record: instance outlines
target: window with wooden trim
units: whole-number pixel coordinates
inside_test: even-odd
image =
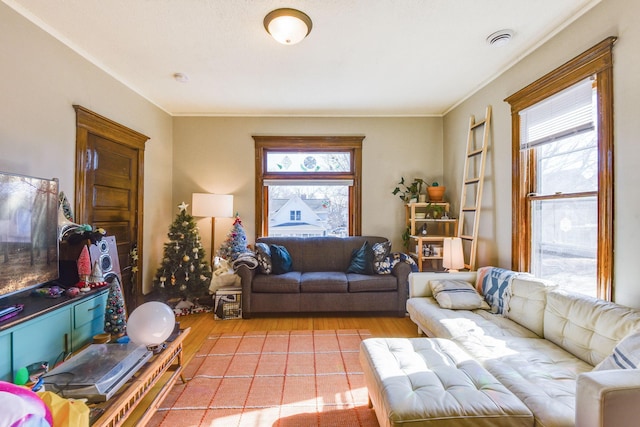
[[[613,244],[613,125],[612,50],[616,37],[610,37],[505,100],[511,105],[512,119],[513,222],[512,269],[520,271],[528,271],[539,277],[553,281],[563,288],[608,300],[612,300]]]
[[[256,196],[256,237],[267,236],[341,236],[361,234],[361,157],[363,136],[253,136],[255,142]]]

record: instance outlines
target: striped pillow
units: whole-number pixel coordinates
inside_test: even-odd
[[[619,342],[614,349],[612,354],[599,363],[594,369],[594,371],[616,369],[637,369],[640,365],[640,331],[635,331],[628,335]]]
[[[460,280],[433,280],[429,282],[434,297],[441,308],[454,309],[464,309],[468,310],[479,309],[489,309],[490,307],[482,297],[477,292],[474,286],[467,282]]]

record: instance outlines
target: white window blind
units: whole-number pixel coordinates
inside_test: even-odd
[[[329,180],[315,179],[311,178],[305,180],[285,179],[268,179],[264,180],[264,185],[267,186],[353,186],[353,179],[343,179]]]
[[[592,105],[595,91],[592,87],[592,79],[589,78],[559,93],[520,112],[520,148],[525,149],[544,144],[572,135],[590,131],[595,128],[593,113],[595,109]]]

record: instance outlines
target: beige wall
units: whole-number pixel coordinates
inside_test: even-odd
[[[171,117],[88,62],[0,2],[0,63],[2,67],[0,83],[0,118],[0,171],[46,177],[60,178],[60,187],[74,204],[75,144],[75,112],[71,105],[78,104],[151,137],[146,146],[145,160],[144,269],[145,285],[149,285],[162,254],[162,244],[173,217],[168,208],[171,202],[172,162],[172,122]]]
[[[615,271],[614,275],[615,301],[640,308],[640,288],[636,266],[640,231],[638,216],[640,209],[640,197],[636,186],[640,179],[640,156],[638,108],[640,104],[640,54],[640,28],[635,21],[640,14],[640,1],[603,0],[600,4],[450,113],[444,119],[444,166],[447,182],[459,181],[463,173],[461,162],[469,115],[483,116],[485,106],[493,106],[493,144],[488,163],[480,234],[479,265],[511,266],[511,143],[510,108],[503,100],[510,95],[609,36],[619,36],[614,48],[615,204]]]
[[[391,240],[396,251],[402,249],[401,235],[404,222],[404,212],[401,201],[390,193],[402,175],[409,179],[418,176],[430,179],[442,179],[442,118],[246,118],[175,117],[174,122],[174,140],[173,203],[175,207],[183,201],[190,203],[192,192],[208,192],[234,195],[234,209],[240,213],[249,241],[253,242],[255,237],[254,212],[255,184],[253,135],[364,135],[363,148],[363,234],[386,236]],[[228,221],[216,221],[216,247],[223,242],[232,222]],[[205,248],[210,248],[210,222],[206,219],[198,221]]]

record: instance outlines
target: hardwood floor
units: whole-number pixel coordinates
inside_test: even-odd
[[[383,317],[276,317],[230,320],[214,320],[213,313],[202,313],[177,318],[182,328],[192,327],[189,336],[185,339],[183,360],[185,365],[189,363],[209,334],[220,332],[237,332],[287,330],[323,330],[346,329],[368,329],[374,337],[417,337],[417,327],[409,318]],[[137,421],[162,385],[156,385],[123,425],[132,427],[137,425]]]

